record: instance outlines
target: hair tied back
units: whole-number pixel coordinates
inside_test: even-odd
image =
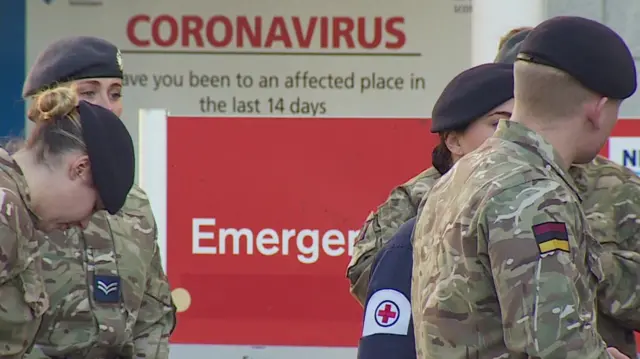
[[[28,112],[28,118],[37,123],[55,122],[57,120],[65,117],[74,111],[77,107],[79,103],[78,95],[74,89],[66,87],[57,87],[52,89],[48,89],[35,96],[31,107]]]

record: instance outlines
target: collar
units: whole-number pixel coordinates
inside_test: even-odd
[[[569,174],[576,185],[577,188],[581,193],[586,194],[591,191],[594,184],[593,178],[589,177],[585,168],[584,165],[573,165],[568,169]]]
[[[580,201],[583,201],[573,180],[560,165],[561,157],[551,144],[544,139],[541,135],[533,131],[522,124],[517,122],[506,120],[501,120],[495,133],[494,137],[500,138],[507,141],[512,142],[522,147],[531,152],[535,156],[531,156],[530,162],[535,165],[540,167],[544,167],[557,173],[576,195]]]

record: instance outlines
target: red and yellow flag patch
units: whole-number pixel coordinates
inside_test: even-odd
[[[532,228],[540,253],[543,254],[555,251],[559,251],[570,252],[569,247],[568,234],[565,223],[559,222],[547,222],[535,225]]]

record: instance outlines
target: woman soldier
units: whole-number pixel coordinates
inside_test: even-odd
[[[132,139],[125,126],[115,114],[103,108],[78,99],[77,95],[69,89],[61,88],[45,91],[36,97],[27,115],[36,125],[22,148],[12,156],[0,149],[0,250],[2,254],[0,265],[0,358],[22,358],[32,345],[41,322],[43,313],[49,309],[50,301],[45,289],[47,278],[43,276],[38,250],[40,237],[35,231],[63,230],[73,226],[85,227],[93,214],[103,209],[115,215],[122,207],[134,181],[135,163]]]
[[[410,180],[394,189],[386,201],[366,219],[358,240],[355,244],[352,258],[346,271],[351,285],[350,289],[352,294],[360,304],[364,306],[370,277],[371,265],[376,254],[391,238],[403,223],[416,216],[423,196],[443,174],[447,172],[454,162],[462,156],[476,148],[492,135],[500,118],[509,118],[512,110],[513,80],[509,70],[491,65],[484,65],[466,71],[454,78],[439,98],[433,110],[446,109],[436,117],[434,111],[431,132],[439,134],[440,142],[432,151],[432,166]],[[474,79],[468,86],[460,86],[456,84]],[[470,102],[458,103],[463,99],[471,98]],[[476,117],[461,116],[457,114],[472,114]]]
[[[492,135],[499,120],[510,117],[513,106],[513,65],[491,63],[477,66],[464,71],[458,75],[447,85],[434,106],[432,113],[432,131],[440,134],[441,142],[433,150],[433,168],[424,173],[432,172],[431,177],[416,177],[412,183],[420,183],[422,195],[463,156],[477,148]],[[370,278],[367,289],[362,338],[359,344],[358,359],[416,359],[416,354],[410,300],[413,253],[411,241],[416,216],[408,220],[400,228],[381,248],[372,261]],[[388,303],[393,303],[397,307],[392,318],[383,317],[379,308],[385,308]],[[420,198],[415,200],[416,211],[407,211],[407,216],[415,216],[421,209]]]
[[[51,306],[45,314],[34,349],[28,358],[126,358],[167,359],[169,354],[168,339],[175,325],[175,309],[172,303],[169,285],[161,264],[156,225],[146,194],[138,186],[133,186],[121,211],[111,215],[97,213],[85,229],[74,228],[65,233],[60,231],[48,234],[42,242],[43,271]],[[123,72],[120,51],[112,44],[99,38],[81,36],[62,39],[50,45],[36,60],[26,80],[23,91],[23,98],[37,96],[44,89],[54,87],[72,87],[81,99],[106,108],[118,115],[122,113],[121,95]]]

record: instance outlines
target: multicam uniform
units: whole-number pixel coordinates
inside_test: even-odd
[[[28,188],[19,168],[5,150],[0,150],[0,251],[2,258],[0,262],[0,357],[10,359],[22,359],[23,355],[32,345],[42,318],[42,314],[49,308],[49,301],[41,274],[40,260],[38,254],[38,244],[32,214],[28,207],[29,195]]]
[[[633,330],[640,330],[640,277],[640,241],[636,238],[640,227],[640,178],[630,170],[603,157],[599,156],[588,164],[571,167],[569,172],[576,183],[583,199],[582,205],[596,240],[601,243],[606,254],[602,269],[607,280],[598,293],[600,298],[598,325],[599,332],[609,346],[614,346],[631,358],[637,357],[637,347]]]
[[[637,216],[640,215],[640,181],[636,175],[627,169],[602,157],[598,157],[587,165],[573,166],[569,171],[576,184],[583,199],[582,205],[596,239],[610,254],[605,254],[603,263],[604,275],[609,278],[599,288],[599,302],[598,329],[608,345],[616,347],[631,358],[636,357],[636,345],[632,329],[640,330],[640,321],[638,317],[638,280],[637,276],[640,271],[637,256],[640,251],[634,237],[639,227]],[[369,257],[373,257],[380,248],[389,238],[378,237],[366,243],[356,244],[356,247],[367,248],[366,257],[363,251],[356,250],[350,266],[352,292],[358,293],[361,283],[368,283],[369,273],[369,265],[364,261]],[[497,62],[514,63],[523,39],[531,32],[529,28],[512,36],[496,58]],[[361,238],[365,240],[373,236],[362,233]],[[398,211],[406,212],[406,208],[398,207]],[[398,227],[391,223],[391,227]]]
[[[435,168],[429,168],[393,190],[386,201],[368,216],[355,244],[352,258],[347,270],[347,275],[351,284],[351,292],[361,305],[365,304],[370,275],[371,266],[376,254],[392,237],[402,224],[416,215],[424,194],[434,185],[441,175]]]
[[[169,354],[168,339],[175,325],[175,310],[172,303],[169,284],[162,268],[157,238],[157,229],[146,194],[138,187],[134,185],[122,210],[117,215],[97,214],[85,231],[73,230],[66,236],[60,232],[41,237],[41,250],[43,257],[43,269],[47,291],[51,298],[51,309],[45,314],[35,347],[28,359],[53,358],[130,358],[167,359]]]
[[[431,190],[415,227],[411,297],[418,357],[455,359],[532,358],[602,359],[609,358],[604,341],[596,332],[595,293],[597,284],[603,277],[597,255],[592,254],[600,248],[589,232],[586,218],[580,206],[580,198],[572,181],[559,165],[559,157],[551,145],[538,134],[515,122],[501,121],[495,135],[475,151],[465,156]]]
[[[629,258],[631,252],[640,253],[640,242],[633,239],[640,227],[637,219],[640,215],[640,178],[630,170],[603,157],[599,156],[588,164],[572,166],[569,173],[574,181],[583,200],[582,205],[595,238],[607,249],[615,252],[626,251],[625,255]],[[416,215],[421,208],[415,205],[440,176],[427,175],[435,172],[429,169],[395,190],[380,208],[384,208],[384,216],[374,213],[370,215],[354,251],[349,271],[353,294],[363,304],[369,280],[369,273],[372,261],[376,254],[391,238],[399,222]],[[640,307],[637,297],[634,293],[628,293],[629,302],[622,303],[614,299],[608,312],[617,312],[616,319],[607,314],[600,307],[598,325],[599,331],[609,346],[614,346],[631,358],[636,356],[637,346],[633,330],[640,330],[639,312],[631,309]],[[640,264],[635,268],[633,259],[625,261],[622,272],[603,267],[605,274],[616,276],[621,291],[620,297],[624,297],[626,292],[638,287],[636,274],[640,269]]]
[[[46,289],[51,298],[51,307],[45,315],[35,347],[27,359],[54,358],[62,357],[70,359],[80,358],[95,359],[128,358],[167,359],[169,354],[168,339],[175,325],[175,312],[167,279],[161,265],[156,226],[147,195],[138,187],[134,185],[127,197],[125,205],[116,215],[96,214],[85,231],[74,229],[66,233],[58,232],[41,237],[41,250]],[[23,98],[30,98],[46,88],[83,79],[108,78],[124,78],[122,56],[117,47],[104,39],[88,36],[71,36],[53,42],[37,57],[24,83]]]

